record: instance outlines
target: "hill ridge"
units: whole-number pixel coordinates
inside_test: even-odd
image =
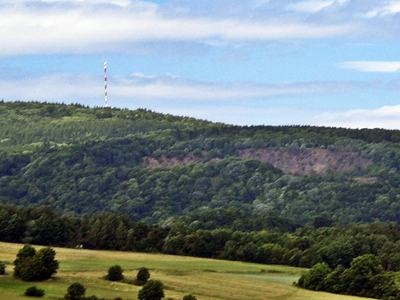
[[[396,173],[400,168],[399,131],[377,129],[373,130],[351,130],[336,128],[301,126],[235,126],[138,110],[90,108],[79,105],[15,102],[0,102],[0,202],[27,205],[47,205],[64,212],[90,213],[100,211],[122,212],[137,220],[162,224],[171,220],[184,222],[199,228],[235,227],[241,230],[259,230],[277,224],[290,227],[294,224],[302,225],[324,215],[338,223],[385,221],[400,221],[400,208],[398,199],[400,178]]]

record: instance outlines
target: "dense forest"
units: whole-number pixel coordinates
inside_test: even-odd
[[[400,272],[400,225],[393,223],[380,223],[318,227],[322,224],[311,224],[290,233],[263,230],[250,232],[236,231],[228,229],[196,230],[182,223],[176,223],[169,226],[150,225],[140,222],[135,222],[122,215],[110,213],[101,213],[92,215],[58,214],[46,207],[24,208],[17,206],[0,205],[0,236],[2,241],[45,245],[129,251],[153,252],[254,262],[272,264],[282,264],[303,267],[310,267],[322,262],[330,269],[350,267],[355,258],[365,255],[372,255],[379,259],[383,271]]]
[[[333,270],[325,263],[318,263],[301,277],[297,283],[298,286],[312,290],[332,292],[335,293],[355,295],[365,297],[386,300],[400,300],[400,289],[398,281],[398,273],[385,271],[379,258],[371,254],[365,254],[352,260],[351,265],[347,267],[340,265]]]
[[[312,268],[300,278],[296,285],[309,289],[394,300],[400,298],[400,172],[400,131],[381,130],[360,130],[299,126],[264,126],[242,127],[156,113],[145,110],[90,108],[77,104],[69,105],[44,103],[0,102],[0,241],[96,249],[154,252]]]
[[[325,224],[368,223],[378,221],[398,222],[400,218],[400,162],[400,131],[379,130],[355,130],[298,126],[278,127],[263,126],[239,127],[156,113],[145,110],[90,108],[79,105],[15,102],[0,102],[0,203],[29,206],[48,205],[58,212],[85,214],[106,211],[125,214],[132,220],[167,226],[176,222],[188,225],[193,230],[227,229],[244,232],[271,229],[290,231],[318,220]]]

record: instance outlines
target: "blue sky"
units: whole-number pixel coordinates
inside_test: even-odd
[[[107,59],[109,67],[109,93],[111,106],[133,108],[142,107],[164,112],[236,124],[305,124],[350,127],[379,127],[400,129],[400,0],[203,0],[199,1],[175,0],[143,1],[125,0],[2,0],[0,4],[0,78],[1,98],[8,100],[40,100],[64,102],[78,102],[99,107],[103,102],[103,60]]]

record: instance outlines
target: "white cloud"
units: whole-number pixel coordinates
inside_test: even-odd
[[[367,12],[365,16],[368,18],[379,17],[383,16],[394,15],[400,13],[400,1],[385,1],[383,6],[380,6],[373,9]]]
[[[340,64],[341,67],[347,69],[355,70],[363,72],[376,72],[387,73],[400,72],[400,61],[350,61],[348,62],[344,62]]]
[[[194,81],[178,78],[172,75],[160,76],[149,75],[140,73],[135,73],[126,78],[109,78],[109,101],[112,106],[121,107],[143,107],[162,112],[195,117],[220,122],[245,125],[270,124],[278,125],[289,124],[304,124],[316,114],[307,109],[276,107],[282,97],[302,97],[320,95],[331,95],[353,87],[352,83],[318,82],[297,82],[281,84],[231,83],[215,83]],[[28,101],[33,100],[67,102],[65,103],[77,102],[88,105],[99,106],[103,105],[103,86],[102,77],[62,75],[50,75],[36,78],[20,79],[0,79],[0,89],[2,93],[0,99]],[[274,104],[269,106],[268,101],[274,99]]]
[[[279,97],[306,97],[331,95],[349,89],[358,87],[356,83],[318,82],[299,82],[272,85],[268,84],[242,83],[215,83],[191,81],[172,76],[153,76],[139,73],[133,74],[127,78],[110,78],[109,87],[110,102],[112,106],[127,107],[139,106],[153,109],[159,111],[236,124],[250,125],[263,124],[309,124],[340,127],[359,128],[383,128],[400,129],[400,106],[388,106],[370,110],[362,109],[339,112],[319,113],[309,107],[296,106],[289,108],[287,106],[279,107]],[[72,102],[79,102],[84,104],[101,106],[103,102],[103,92],[102,77],[62,75],[50,75],[36,78],[22,79],[0,79],[1,98],[8,100],[30,100]],[[268,105],[266,101],[274,99],[274,105]]]
[[[400,129],[400,105],[395,105],[393,106],[385,106],[374,109],[358,109],[335,113],[324,113],[316,117],[314,123],[318,125],[352,128],[377,128]]]
[[[255,9],[263,7],[269,4],[270,4],[271,0],[254,0],[252,4],[252,8]]]
[[[348,2],[348,0],[306,0],[302,1],[299,1],[288,4],[286,8],[290,10],[307,13],[316,13],[324,9],[326,9],[330,7],[338,5],[342,5]]]
[[[211,121],[237,125],[292,125],[305,124],[307,117],[311,119],[312,112],[301,109],[292,108],[272,108],[261,106],[240,106],[228,105],[220,106],[210,105],[204,106],[195,106],[185,107],[179,106],[155,107],[156,112],[157,111],[176,115],[194,117],[200,119],[205,119]],[[295,121],[293,116],[296,116]]]
[[[150,76],[142,74],[134,74],[128,78],[111,78],[109,82],[110,101],[124,101],[132,99],[148,100],[209,101],[238,100],[242,101],[261,100],[271,98],[287,96],[316,95],[331,94],[335,92],[346,90],[354,87],[353,83],[317,82],[303,82],[280,84],[230,83],[216,83],[192,81],[169,76]],[[100,103],[103,93],[102,78],[62,75],[52,75],[37,78],[9,80],[0,80],[1,97],[8,100],[32,100],[37,99],[51,101],[62,99],[83,101],[98,99]]]
[[[206,42],[210,40],[233,41],[260,41],[294,39],[312,39],[348,35],[358,29],[350,24],[329,25],[299,22],[281,21],[247,21],[242,19],[218,18],[204,18],[174,17],[162,15],[154,6],[141,5],[138,1],[128,5],[125,1],[114,0],[108,3],[119,3],[122,8],[109,10],[105,8],[80,5],[60,8],[56,6],[31,8],[27,6],[7,7],[0,8],[0,55],[11,55],[45,53],[73,53],[90,52],[103,53],[107,51],[125,51],[131,43],[154,41],[187,41]],[[75,4],[88,2],[75,0]]]
[[[2,0],[0,4],[5,5],[38,5],[42,4],[61,5],[92,5],[90,6],[97,5],[102,5],[104,4],[117,6],[122,7],[127,7],[135,3],[130,0],[67,0],[69,1],[63,0]]]

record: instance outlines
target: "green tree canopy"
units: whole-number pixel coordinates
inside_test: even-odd
[[[106,278],[111,281],[120,281],[124,279],[123,270],[121,266],[117,265],[113,266],[112,266],[108,269],[108,273],[106,277]]]
[[[143,267],[139,269],[136,278],[136,283],[140,285],[145,285],[150,277],[150,273],[148,269],[144,267]]]
[[[67,290],[67,294],[63,297],[67,300],[80,300],[84,299],[86,288],[81,284],[77,282],[70,285]]]
[[[40,249],[38,252],[32,246],[26,245],[18,252],[16,260],[14,262],[15,267],[14,270],[14,276],[19,278],[25,281],[37,281],[46,280],[56,273],[59,265],[57,260],[55,259],[56,253],[54,250],[48,247]]]
[[[325,285],[325,278],[330,274],[331,270],[327,264],[323,263],[319,263],[314,266],[306,273],[299,279],[299,285],[302,287],[309,289],[318,291],[323,290],[325,290],[326,286]]]
[[[155,280],[149,280],[142,288],[139,292],[138,295],[138,299],[141,300],[161,300],[164,296],[164,287],[161,281]]]

